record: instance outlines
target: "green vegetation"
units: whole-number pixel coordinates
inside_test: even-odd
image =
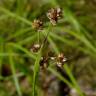
[[[59,90],[60,84],[59,86],[58,82],[62,82],[67,85],[66,86],[70,88],[70,90],[75,90],[77,94],[76,96],[94,96],[96,95],[95,90],[96,92],[96,76],[95,78],[96,70],[96,32],[95,34],[96,27],[95,29],[96,22],[95,24],[96,18],[96,10],[95,6],[96,2],[95,0],[89,1],[91,0],[34,0],[0,0],[0,96],[52,96],[61,96]],[[58,8],[60,7],[62,11],[62,15],[60,19],[57,21],[55,26],[51,25],[54,23],[54,18],[51,18],[51,19],[46,15],[50,9],[54,8]],[[58,72],[57,67],[56,65],[59,60],[58,57],[57,59],[59,53],[63,53],[67,60]],[[34,44],[38,44],[39,42],[40,46],[40,47],[38,52],[32,52],[32,47]],[[43,20],[42,21],[40,26],[33,24],[37,19]],[[53,60],[47,61],[47,59],[49,60],[50,59],[49,54],[54,54],[55,61]],[[51,77],[56,79],[52,81],[52,82],[47,85],[46,84]],[[69,77],[63,76],[59,71],[61,70],[65,71],[63,72]],[[68,96],[75,96],[75,92],[74,95],[70,91]],[[48,63],[48,65],[50,66],[39,64],[43,62],[44,64]],[[42,65],[45,69],[41,69]],[[52,24],[52,19],[53,19],[53,23]],[[46,66],[49,68],[45,68]],[[55,85],[52,83],[56,83]],[[8,67],[3,67],[6,66]]]

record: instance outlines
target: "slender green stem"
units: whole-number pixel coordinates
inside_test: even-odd
[[[38,76],[39,68],[40,65],[39,64],[41,57],[41,48],[40,51],[39,50],[38,55],[35,62],[34,66],[33,79],[33,86],[32,90],[33,88],[32,92],[32,96],[37,96],[35,95],[36,93],[35,89],[36,83],[36,82],[38,79],[37,80]]]
[[[38,34],[38,44],[40,44],[40,32],[38,32],[37,36]]]
[[[40,47],[44,47],[46,45],[47,39],[51,31],[51,25],[48,26],[50,27],[46,28],[48,29],[43,31],[45,31],[45,35],[44,33],[42,34],[46,36],[45,37],[44,41],[42,42],[42,46]]]
[[[38,75],[40,64],[39,65],[41,58],[41,54],[42,50],[44,47],[46,43],[46,41],[49,35],[50,31],[49,32],[50,27],[49,26],[46,37],[45,38],[39,51],[36,59],[34,67],[33,80],[33,87],[32,96],[36,96],[35,93],[36,95],[35,86],[36,86],[36,82],[38,79],[37,80],[38,76]]]

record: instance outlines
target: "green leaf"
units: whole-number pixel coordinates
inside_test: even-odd
[[[10,55],[9,58],[9,60],[11,68],[14,81],[15,85],[17,90],[18,96],[22,96],[22,93],[20,88],[18,79],[16,75],[16,71],[15,66],[13,59],[13,56]],[[9,51],[11,55],[12,51],[9,47]]]

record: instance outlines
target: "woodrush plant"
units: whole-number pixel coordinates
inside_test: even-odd
[[[39,71],[39,61],[40,61],[41,55],[40,55],[41,54],[41,51],[38,52],[38,55],[34,66],[34,75],[33,75],[33,91],[32,92],[33,92],[33,96],[35,96],[35,83],[36,83],[36,79],[37,79],[38,71]],[[16,84],[17,91],[19,96],[21,96],[21,91],[20,90],[19,84],[18,85],[17,79],[14,74],[15,74],[15,70],[13,74],[14,75],[14,79]],[[18,45],[15,45],[15,44],[10,44],[12,46],[16,48],[18,48],[26,53],[27,52],[29,54],[30,53],[23,48],[18,46]],[[15,15],[6,10],[7,9],[1,8],[1,10],[6,13],[7,11],[8,15],[10,15],[10,16],[15,17]],[[53,15],[53,17],[52,18],[50,17],[51,19],[53,19],[54,22],[57,22],[57,19],[56,19],[57,17],[56,17],[57,15],[56,15],[57,13],[53,13],[51,15]],[[19,19],[19,20],[24,20],[25,23],[26,20],[23,19],[18,16],[16,16],[18,20]],[[45,42],[48,36],[49,36],[49,34],[47,34],[47,36],[46,37],[45,40],[44,40],[43,45]],[[29,55],[33,58],[34,56],[32,56],[32,54]],[[51,20],[51,23],[53,24]],[[34,27],[34,28],[37,28],[37,27]],[[49,33],[49,30],[48,30],[48,33]],[[15,67],[12,67],[12,69]],[[43,48],[41,47],[41,49]],[[53,18],[53,17],[55,17]],[[53,9],[52,9],[53,10]],[[55,10],[55,9],[54,9]],[[55,21],[56,20],[56,21]],[[38,23],[38,22],[37,23]],[[11,58],[11,57],[10,57]],[[11,62],[11,61],[10,61]],[[12,65],[13,66],[13,65]],[[65,81],[65,80],[64,80]],[[69,83],[68,84],[69,84]]]
[[[36,60],[36,62],[34,66],[36,66],[33,68],[37,70],[34,71],[33,80],[33,96],[37,95],[36,94],[35,91],[36,79],[39,71],[39,67],[40,65],[43,69],[44,68],[48,67],[49,64],[47,63],[49,63],[48,58],[51,58],[52,60],[52,57],[55,59],[54,60],[56,61],[57,67],[61,67],[62,69],[64,62],[65,64],[66,59],[63,53],[58,53],[60,54],[56,57],[53,57],[53,56],[51,57],[47,57],[47,58],[42,57],[40,61],[40,57],[41,55],[39,54],[43,54],[40,52],[42,51],[44,46],[46,43],[46,41],[50,34],[49,30],[50,31],[49,29],[47,33],[47,34],[44,40],[43,44],[39,45],[40,46],[42,47],[40,48],[37,46],[34,47],[34,45],[32,49],[36,49],[37,53],[38,51],[38,56]],[[51,23],[51,24],[55,26],[58,20],[63,15],[61,14],[62,12],[60,8],[53,8],[49,10],[47,14],[47,16],[49,19]],[[36,29],[40,31],[39,29],[41,29],[43,24],[41,20],[35,20],[32,24],[34,29]],[[83,93],[81,91],[74,78],[72,75],[68,74],[69,75],[71,80],[72,80],[72,82],[75,86],[77,90],[77,91],[79,94],[79,95],[83,96]],[[38,32],[39,35],[38,36],[40,36],[40,33]],[[71,73],[69,70],[68,73],[70,72]],[[37,38],[39,39],[40,37]],[[33,51],[34,53],[34,50]]]
[[[95,46],[93,45],[92,44],[89,40],[90,35],[86,31],[78,22],[74,17],[74,16],[66,6],[64,8],[64,12],[63,16],[65,17],[67,21],[71,23],[75,30],[76,31],[72,30],[71,31],[68,29],[65,30],[64,27],[60,26],[62,27],[57,26],[56,25],[57,29],[61,30],[61,29],[78,39],[84,44],[84,47],[79,47],[78,49],[88,54],[94,56],[92,57],[96,57],[96,55],[93,54],[96,53]],[[26,48],[25,49],[22,45],[26,44],[27,43],[31,42],[31,41],[35,37],[36,38],[38,34],[38,38],[39,36],[39,34],[38,33],[42,34],[43,32],[38,32],[34,35],[27,38],[23,40],[18,42],[19,43],[9,43],[8,47],[9,45],[11,45],[10,47],[14,48],[18,50],[21,50],[23,52],[32,59],[36,60],[34,68],[34,75],[31,82],[33,85],[32,90],[33,88],[32,92],[33,96],[35,95],[35,86],[36,86],[35,84],[38,79],[39,66],[40,62],[42,55],[41,57],[41,52],[38,52],[37,55],[39,56],[36,56],[32,53]],[[51,29],[47,26],[48,27],[44,29],[45,32],[44,33],[45,39],[43,43],[42,42],[41,46],[42,44],[47,45],[44,43],[46,40],[47,37],[47,40],[51,43],[49,44],[53,45],[53,49],[54,49],[56,54],[60,54],[61,53],[58,48],[54,42],[52,38],[54,38],[60,40],[60,41],[72,46],[78,47],[79,46],[75,44],[73,45],[71,41],[65,38],[63,38],[56,34],[52,32],[49,31],[52,31],[53,25]],[[83,96],[82,92],[81,92],[79,87],[74,78],[71,71],[70,72],[70,68],[66,65],[68,64],[65,64],[64,67],[66,71],[66,72],[71,80],[73,82],[71,83],[67,80],[55,70],[49,66],[48,69],[51,72],[55,75],[61,80],[67,84],[70,88],[74,88],[75,87],[78,93],[82,96]],[[14,18],[14,19],[23,23],[29,26],[33,26],[32,25],[32,23],[25,18],[21,16],[17,15],[17,13],[12,12],[1,6],[0,7],[0,11],[1,11],[8,16]],[[16,68],[12,65],[14,65],[13,58],[13,57],[11,57],[11,54],[8,54],[8,55],[10,59],[10,63],[12,67],[13,72],[13,77],[15,78],[13,78],[15,82],[15,85],[17,89],[18,95],[21,96],[21,92],[16,75],[14,75],[15,74],[16,74],[14,70],[13,69]],[[49,14],[51,10],[53,15],[54,11],[54,8],[52,8],[48,13],[48,17],[52,24],[55,25],[57,21],[56,15],[57,13],[55,8],[55,14],[52,18],[50,14]],[[11,38],[14,38],[15,35],[16,37],[21,35],[25,33],[28,32],[26,28],[21,30],[20,34],[12,35],[11,34]],[[1,53],[5,53],[2,50],[4,46],[0,46],[1,50],[0,49]],[[56,3],[55,0],[52,0],[53,3],[55,3],[54,5],[58,5]],[[32,76],[29,76],[30,80]],[[2,62],[2,58],[0,61],[1,62]],[[29,27],[30,30],[31,27]],[[25,31],[25,32],[23,31],[24,29]],[[0,41],[3,42],[3,40]],[[84,49],[87,48],[87,50]],[[45,59],[44,63],[46,61]],[[87,36],[88,38],[85,37]],[[10,39],[9,36],[8,38]],[[14,56],[14,54],[12,55],[13,56]],[[55,20],[54,18],[55,16]],[[51,34],[51,38],[50,36]],[[22,31],[22,34],[21,33]],[[50,32],[50,35],[49,33]],[[82,33],[83,32],[85,33]],[[12,52],[13,54],[13,51]]]

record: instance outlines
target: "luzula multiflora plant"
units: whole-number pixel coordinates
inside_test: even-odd
[[[52,56],[46,58],[45,56],[41,57],[40,63],[40,67],[44,68],[48,67],[49,64],[47,63],[51,60],[55,60],[53,61],[57,63],[55,64],[59,67],[63,67],[63,65],[66,60],[66,59],[63,53],[59,53],[61,54],[57,54],[59,55],[57,56],[52,57],[54,56],[50,57]],[[58,21],[62,16],[62,12],[61,8],[57,7],[59,8],[52,8],[49,10],[48,11],[46,14],[47,18],[49,19],[51,24],[53,25],[51,26],[55,26],[58,22]],[[36,31],[40,33],[43,29],[44,22],[41,22],[43,21],[39,19],[35,19],[32,24],[33,29],[37,30]],[[44,44],[40,44],[40,42],[33,45],[31,49],[29,49],[33,52],[38,52],[42,46],[42,45],[46,44],[44,43],[47,41],[43,42]],[[48,35],[44,38],[47,39]]]
[[[53,55],[41,56],[41,58],[39,62],[40,70],[43,71],[41,70],[46,70],[48,67],[50,63],[50,61],[54,62],[56,67],[60,69],[59,71],[62,71],[64,63],[65,63],[66,59],[65,55],[63,55],[65,54],[61,52],[61,53]],[[62,12],[61,8],[57,7],[59,8],[52,8],[49,10],[48,11],[46,14],[47,18],[50,20],[51,26],[55,26],[58,22],[58,21],[62,16]],[[47,39],[49,35],[49,33],[50,29],[46,34],[47,34],[46,37],[45,36],[43,43],[42,41],[42,45],[41,42],[35,43],[37,44],[33,44],[30,50],[30,51],[34,53],[38,53],[40,50],[41,49],[43,48],[46,43]],[[44,22],[41,22],[43,21],[39,19],[35,19],[32,24],[33,29],[37,31],[40,37],[40,34],[44,27]],[[50,51],[49,54],[53,52],[51,51]],[[34,91],[33,96],[34,96],[35,92]],[[40,38],[41,37],[37,38],[40,39]],[[38,41],[40,41],[39,39]],[[57,70],[58,72],[58,69]]]

